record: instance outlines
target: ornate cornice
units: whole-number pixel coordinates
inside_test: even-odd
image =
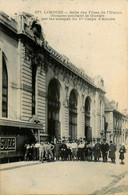
[[[71,71],[77,75],[75,76],[78,76],[85,80],[85,81],[89,83],[93,86],[96,87],[94,83],[94,80],[88,76],[88,75],[83,72],[84,71],[80,69],[70,62],[69,59],[64,56],[60,54],[54,49],[50,46],[49,45],[47,41],[44,41],[44,47],[50,54],[50,56],[56,60]]]

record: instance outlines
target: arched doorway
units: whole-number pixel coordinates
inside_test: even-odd
[[[87,141],[91,141],[92,137],[92,129],[90,125],[91,117],[91,113],[90,115],[91,109],[91,100],[89,96],[88,96],[85,101],[85,136],[87,140]]]
[[[55,136],[57,139],[60,135],[60,124],[59,119],[60,103],[60,85],[57,79],[52,79],[49,84],[48,89],[48,129],[49,139],[50,141],[54,139]]]
[[[69,139],[73,140],[77,139],[77,95],[75,90],[72,90],[70,94],[69,101]]]

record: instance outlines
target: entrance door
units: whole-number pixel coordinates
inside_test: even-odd
[[[49,119],[48,122],[49,122],[48,125],[49,137],[50,141],[53,140],[54,137],[59,138],[60,134],[60,122],[56,120],[52,119]]]

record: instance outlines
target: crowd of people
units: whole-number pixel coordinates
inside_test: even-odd
[[[117,149],[115,144],[111,141],[110,140],[110,144],[107,143],[105,138],[101,143],[100,139],[94,140],[92,141],[94,142],[89,142],[83,139],[79,139],[81,140],[74,140],[70,141],[66,140],[59,140],[50,142],[48,141],[32,144],[25,144],[25,161],[32,160],[38,160],[42,162],[47,161],[47,162],[54,161],[74,161],[78,160],[83,161],[87,160],[88,161],[93,161],[98,162],[101,158],[103,162],[107,162],[109,157],[110,158],[112,163],[115,163],[116,156],[115,153]],[[119,150],[119,157],[121,161],[121,164],[124,164],[123,160],[124,158],[124,154],[126,151],[124,144],[123,143]]]

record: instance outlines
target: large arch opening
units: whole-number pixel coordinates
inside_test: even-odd
[[[85,100],[85,139],[86,137],[87,141],[91,141],[92,139],[92,129],[90,124],[91,122],[91,99],[88,95]]]
[[[52,79],[49,84],[48,89],[48,128],[49,140],[52,141],[55,136],[57,140],[60,136],[60,124],[59,120],[60,104],[60,84],[58,80],[56,79]]]
[[[77,91],[73,89],[70,94],[69,101],[69,139],[73,140],[77,139],[77,103],[78,105],[77,98]]]

